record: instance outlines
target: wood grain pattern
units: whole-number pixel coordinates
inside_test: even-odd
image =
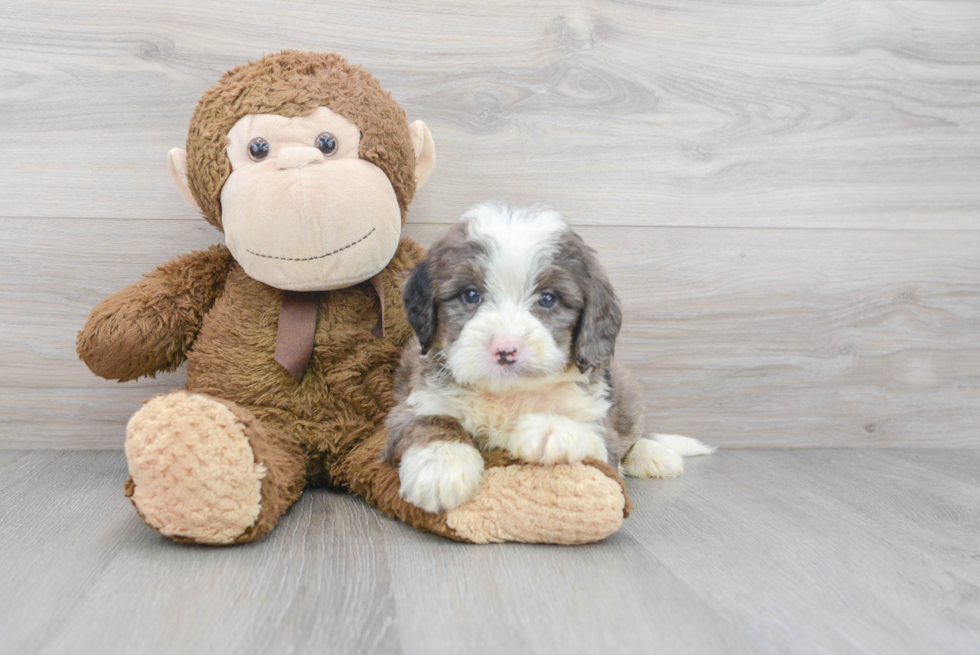
[[[978,445],[980,346],[980,231],[751,230],[584,227],[579,231],[597,248],[624,303],[626,318],[617,353],[639,376],[646,391],[649,429],[695,435],[718,445],[743,447],[837,445]],[[148,396],[183,385],[182,372],[125,386],[96,379],[76,358],[74,340],[93,304],[177,253],[206,246],[220,235],[203,222],[48,219],[39,225],[27,220],[1,219],[11,271],[0,295],[6,313],[0,318],[0,348],[5,364],[0,370],[0,446],[119,447],[128,418]],[[444,228],[438,225],[411,225],[407,232],[426,244]]]
[[[441,0],[414,2],[194,2],[142,3],[15,0],[0,6],[0,142],[13,165],[0,168],[2,217],[194,218],[168,180],[164,154],[185,140],[188,119],[201,93],[227,68],[283,47],[340,51],[375,73],[414,118],[429,121],[440,155],[430,188],[417,201],[411,216],[422,222],[449,222],[466,206],[492,195],[559,205],[577,224],[977,229],[980,204],[980,4],[970,2],[848,1],[764,3],[671,0],[655,4],[581,1],[469,3]]]
[[[628,481],[637,508],[620,532],[600,544],[580,547],[456,545],[384,518],[358,499],[325,490],[309,490],[271,535],[256,543],[232,548],[187,547],[171,543],[146,529],[120,491],[126,465],[121,452],[0,451],[0,630],[3,652],[18,653],[311,653],[553,653],[638,652],[703,653],[973,653],[980,638],[976,593],[980,572],[975,565],[980,487],[919,464],[924,459],[939,467],[970,461],[973,480],[980,478],[980,461],[969,450],[722,451],[710,457],[688,460],[685,476],[675,481]]]
[[[730,446],[977,445],[980,441],[980,270],[980,2],[881,0],[607,2],[575,0],[459,4],[450,0],[335,2],[94,2],[14,0],[0,4],[0,142],[10,165],[0,168],[0,301],[0,446],[119,447],[125,422],[145,397],[183,385],[183,373],[123,386],[97,380],[74,358],[74,337],[93,303],[178,253],[218,240],[170,185],[164,153],[182,142],[198,96],[229,67],[283,47],[340,51],[374,72],[413,118],[425,118],[438,141],[435,175],[411,207],[408,231],[424,242],[471,204],[490,198],[547,202],[562,211],[602,253],[628,309],[619,353],[639,372],[646,390],[650,425]]]
[[[687,475],[678,485],[631,484],[630,491],[640,511],[623,526],[652,557],[662,562],[699,593],[699,598],[768,646],[770,652],[819,652],[968,653],[977,649],[979,624],[975,591],[980,571],[972,559],[980,546],[976,533],[978,487],[917,466],[919,453],[913,451],[785,450],[759,452],[735,451],[697,462],[697,477]],[[924,451],[937,461],[955,462],[962,451]],[[909,607],[918,607],[916,619],[898,619]],[[944,599],[932,595],[940,589]]]

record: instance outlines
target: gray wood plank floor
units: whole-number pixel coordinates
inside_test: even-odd
[[[271,536],[253,545],[223,549],[181,546],[160,538],[142,524],[120,491],[126,463],[119,451],[0,451],[0,652],[5,653],[444,653],[580,653],[977,653],[980,642],[980,450],[724,450],[711,457],[689,460],[686,476],[676,481],[629,481],[637,509],[620,532],[601,544],[573,548],[523,545],[467,546],[424,535],[378,514],[357,498],[325,490],[310,490]]]

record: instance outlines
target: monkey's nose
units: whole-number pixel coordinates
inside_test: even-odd
[[[324,158],[323,153],[318,149],[314,147],[290,147],[281,149],[277,155],[277,165],[278,169],[283,170],[295,168],[300,168],[308,164],[322,162]]]

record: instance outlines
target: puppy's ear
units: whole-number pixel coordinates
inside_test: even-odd
[[[403,291],[403,299],[408,320],[417,336],[421,346],[421,354],[425,355],[431,347],[436,327],[436,309],[433,297],[431,263],[428,258],[418,263],[412,271]]]
[[[585,274],[580,281],[584,297],[584,305],[577,328],[574,344],[575,361],[580,371],[584,372],[609,360],[614,354],[615,342],[621,327],[622,315],[620,303],[606,274],[592,249],[582,243],[579,254],[585,269]]]

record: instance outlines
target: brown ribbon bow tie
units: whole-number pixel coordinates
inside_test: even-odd
[[[327,298],[330,291],[314,292],[306,292],[284,291],[280,312],[274,360],[288,371],[298,384],[302,381],[313,353],[317,313],[321,297]],[[383,338],[385,334],[385,312],[384,293],[380,273],[369,279],[379,298],[380,314],[372,333],[377,338]]]

